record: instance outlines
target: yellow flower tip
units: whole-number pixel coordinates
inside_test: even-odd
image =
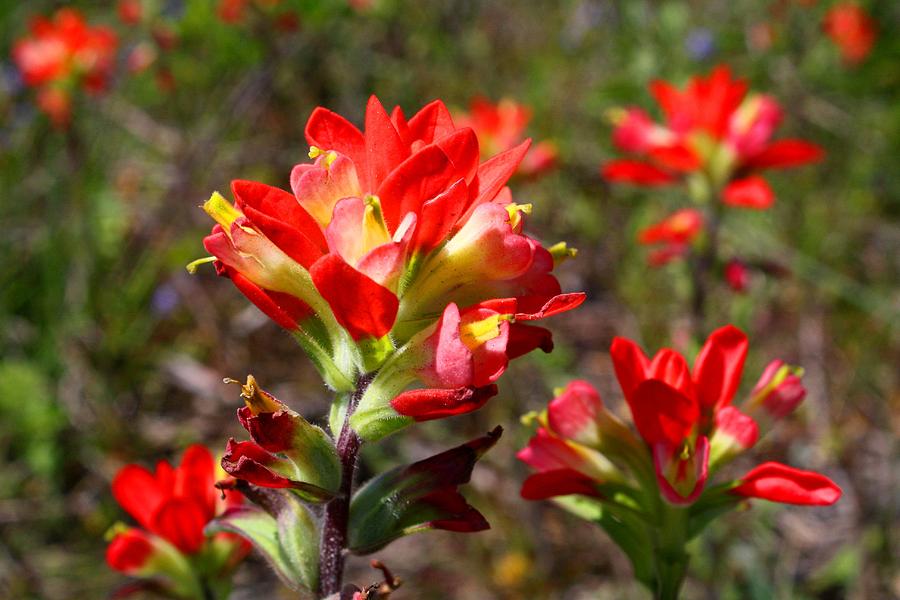
[[[202,206],[203,210],[217,223],[222,226],[226,233],[230,235],[231,226],[238,218],[244,215],[218,192],[214,192],[209,199]]]
[[[614,107],[609,109],[605,113],[605,117],[608,122],[615,126],[617,126],[625,120],[627,116],[627,112],[624,108],[618,107]]]
[[[108,528],[104,534],[104,538],[106,542],[110,542],[119,535],[125,533],[132,528],[120,521],[117,521]]]
[[[191,262],[185,267],[188,273],[192,275],[196,273],[197,269],[200,265],[211,263],[216,261],[217,257],[212,256],[197,259]]]
[[[308,155],[310,159],[316,159],[325,152],[316,146],[310,146],[309,150]]]
[[[524,414],[520,417],[520,422],[523,426],[530,427],[537,421],[539,420],[540,416],[539,411],[531,411]]]
[[[565,391],[565,388],[561,387],[556,387],[551,391],[553,391],[553,395],[554,397],[558,397],[562,395]]]
[[[253,375],[248,374],[246,384],[232,378],[226,378],[222,381],[227,384],[238,384],[241,388],[241,396],[244,400],[245,404],[254,416],[263,413],[273,413],[281,410],[281,404],[272,396],[265,391],[261,390]]]

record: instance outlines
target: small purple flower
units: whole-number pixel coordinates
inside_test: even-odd
[[[153,294],[151,301],[151,309],[154,314],[161,317],[165,316],[172,312],[180,303],[180,298],[178,293],[174,286],[170,283],[163,283],[157,287]]]
[[[716,53],[716,42],[712,32],[704,28],[698,28],[691,31],[685,39],[685,48],[690,58],[696,61],[701,61],[709,58]]]

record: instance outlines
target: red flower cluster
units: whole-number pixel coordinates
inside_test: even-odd
[[[673,184],[686,178],[699,178],[707,188],[723,189],[723,201],[728,205],[759,209],[769,208],[774,200],[774,194],[765,180],[755,173],[765,169],[794,167],[821,159],[823,152],[818,146],[799,139],[770,140],[782,118],[781,107],[769,96],[757,94],[747,95],[747,81],[732,78],[728,67],[720,66],[707,77],[694,76],[682,92],[666,81],[654,81],[649,88],[665,116],[664,124],[656,123],[640,108],[630,108],[616,115],[617,124],[613,138],[616,147],[637,158],[610,161],[603,166],[603,176],[610,181],[652,186]]]
[[[141,528],[134,528],[121,525],[114,528],[106,556],[107,562],[114,569],[140,578],[163,577],[182,594],[197,584],[196,576],[217,577],[229,571],[250,551],[249,543],[231,533],[220,533],[208,536],[203,532],[206,524],[227,508],[241,504],[244,498],[235,491],[225,492],[225,499],[214,486],[217,476],[217,470],[213,457],[207,449],[195,444],[186,450],[180,466],[173,468],[168,462],[160,461],[153,472],[139,465],[127,465],[119,471],[112,484],[112,492],[118,503],[137,521]],[[188,558],[201,553],[211,557],[207,572],[196,574]]]
[[[112,70],[117,42],[116,36],[110,29],[100,26],[90,27],[78,11],[67,7],[57,11],[52,19],[37,17],[31,24],[31,35],[21,39],[14,44],[12,54],[26,85],[38,88],[38,105],[59,127],[69,122],[71,110],[70,94],[78,84],[90,93],[97,93],[105,89]]]
[[[554,399],[541,419],[541,427],[518,458],[539,470],[523,486],[523,497],[534,499],[573,494],[606,498],[604,484],[647,485],[641,474],[650,472],[659,494],[670,503],[683,506],[699,501],[711,472],[755,444],[759,436],[758,420],[773,420],[785,416],[799,404],[805,394],[797,371],[776,360],[766,371],[742,411],[731,403],[739,386],[748,344],[745,334],[729,325],[714,332],[700,352],[692,370],[682,356],[670,349],[661,350],[651,361],[633,341],[616,337],[611,352],[617,378],[627,401],[638,437],[604,407],[597,392],[586,382],[573,382],[561,395]],[[826,476],[771,462],[758,466],[732,484],[729,494],[795,504],[831,504],[839,498],[842,491]]]
[[[877,29],[875,20],[860,6],[851,2],[841,2],[831,7],[824,18],[823,25],[823,30],[838,47],[844,60],[847,64],[854,65],[861,63],[870,53],[877,37]]]
[[[316,108],[305,127],[314,163],[296,165],[289,180],[294,194],[257,182],[233,181],[234,207],[217,193],[203,207],[218,223],[203,244],[215,258],[217,272],[226,276],[265,313],[296,336],[335,389],[346,389],[358,374],[384,366],[393,381],[412,382],[396,373],[402,364],[406,374],[424,373],[436,342],[430,336],[457,335],[468,353],[456,353],[459,361],[478,361],[481,355],[510,359],[536,347],[551,348],[547,331],[513,324],[515,320],[537,318],[577,306],[583,295],[560,298],[560,285],[550,271],[570,251],[560,247],[556,257],[522,232],[524,216],[532,207],[513,203],[506,182],[515,171],[529,147],[527,141],[481,163],[478,138],[472,128],[456,126],[443,103],[434,101],[408,120],[398,107],[389,115],[373,96],[367,105],[365,133],[332,111]],[[393,382],[391,394],[375,397],[378,381],[359,405],[362,411],[373,410],[386,419],[400,415],[421,419],[470,410],[486,399],[488,377],[421,377],[427,383],[444,382],[437,395],[408,397],[386,406],[400,391]],[[403,357],[388,370],[386,362],[395,352]]]
[[[648,256],[648,262],[653,266],[660,266],[687,254],[690,246],[697,237],[703,232],[704,220],[702,212],[696,209],[687,208],[679,210],[660,222],[641,230],[638,236],[638,240],[641,244],[659,247]]]
[[[526,106],[506,97],[495,104],[482,97],[475,97],[470,103],[469,112],[455,114],[455,120],[459,127],[471,127],[477,134],[482,154],[489,157],[514,147],[524,137],[526,129],[532,117],[531,110]],[[558,158],[558,149],[553,141],[541,141],[530,149],[519,166],[518,172],[526,176],[537,176],[547,171],[555,166]]]

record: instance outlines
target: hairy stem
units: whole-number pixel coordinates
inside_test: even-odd
[[[341,464],[342,471],[340,488],[337,495],[325,505],[324,521],[320,546],[319,563],[319,597],[324,598],[340,592],[342,583],[349,516],[349,507],[352,494],[353,480],[361,441],[350,425],[350,418],[375,374],[366,374],[359,378],[355,389],[349,401],[342,428],[337,443],[337,451]]]

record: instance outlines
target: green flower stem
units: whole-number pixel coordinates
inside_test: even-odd
[[[691,279],[691,292],[690,307],[693,331],[698,337],[703,335],[704,331],[713,279],[712,275],[719,261],[719,234],[722,212],[722,191],[721,186],[715,186],[709,181],[708,185],[703,187],[704,192],[692,192],[694,201],[705,208],[706,226],[706,233],[700,248],[695,249],[689,260],[689,264]],[[710,189],[714,190],[713,194],[708,193]]]
[[[657,527],[654,554],[654,561],[656,581],[655,598],[659,600],[677,600],[686,574],[689,559],[685,547],[688,537],[688,512],[686,508],[674,506],[663,502],[661,508],[660,521]]]

